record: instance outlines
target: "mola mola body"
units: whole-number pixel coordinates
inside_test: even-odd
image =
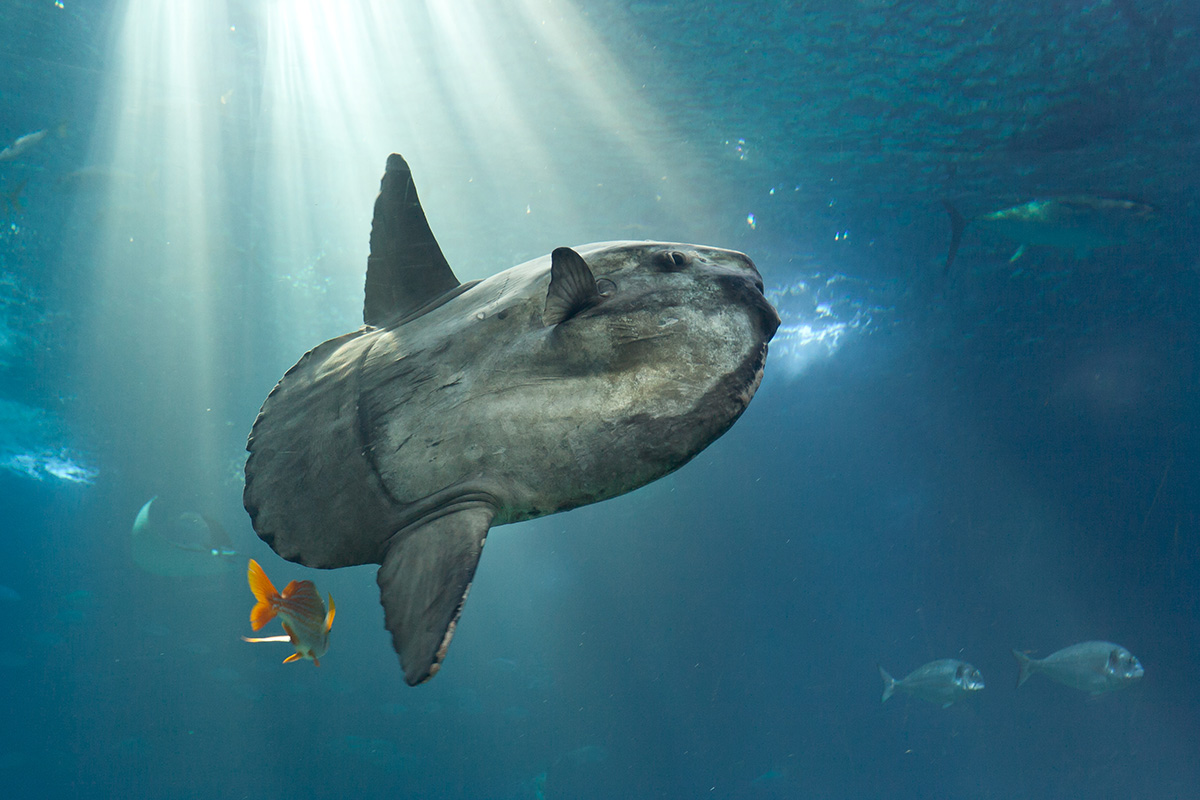
[[[678,468],[726,431],[744,411],[760,382],[768,344],[779,323],[754,264],[744,254],[713,248],[653,242],[612,242],[565,249],[467,285],[458,283],[428,227],[404,159],[391,155],[376,204],[362,328],[317,346],[288,371],[266,400],[249,438],[244,501],[257,533],[285,558],[322,569],[376,562],[385,620],[410,685],[436,674],[456,625],[490,527],[561,511],[629,492]]]

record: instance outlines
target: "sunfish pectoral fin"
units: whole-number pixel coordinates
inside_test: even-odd
[[[495,510],[489,503],[478,501],[458,506],[441,516],[399,531],[388,546],[377,577],[385,614],[385,625],[390,632],[408,684],[416,686],[436,674],[444,657],[467,596]]]
[[[569,247],[558,247],[552,253],[551,277],[543,317],[544,324],[548,326],[555,325],[568,319],[599,301],[600,296],[593,273],[579,254]]]
[[[251,643],[276,642],[291,642],[291,637],[284,635],[279,636],[265,637],[258,638],[242,637],[243,641]]]

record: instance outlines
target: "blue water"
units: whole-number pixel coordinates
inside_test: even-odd
[[[212,29],[232,38],[226,61],[175,47],[217,90],[194,101],[156,83],[138,103],[106,101],[123,67],[122,23],[138,4],[8,0],[0,10],[0,148],[42,129],[48,133],[0,171],[0,461],[0,792],[4,797],[855,798],[1197,798],[1200,649],[1200,202],[1200,6],[1181,0],[1013,2],[819,0],[772,3],[592,2],[514,4],[499,16],[551,32],[487,42],[505,55],[466,82],[506,81],[536,143],[477,119],[513,120],[468,103],[456,80],[413,87],[422,103],[384,121],[356,120],[350,136],[301,142],[296,175],[343,169],[368,176],[337,196],[300,197],[292,219],[273,203],[289,190],[266,164],[290,142],[268,124],[269,108],[329,119],[265,88],[278,35],[255,3],[230,3]],[[460,278],[481,277],[563,245],[626,237],[687,240],[746,251],[756,262],[783,317],[758,394],[734,428],[679,471],[620,499],[492,531],[444,669],[426,686],[407,687],[383,626],[372,566],[317,572],[283,561],[255,536],[240,501],[244,439],[268,390],[308,347],[358,326],[371,203],[389,151],[408,155],[434,230]],[[1152,217],[1104,221],[1120,238],[1084,253],[1012,242],[970,222],[952,272],[942,274],[951,232],[943,198],[971,217],[1033,200],[1086,195],[1151,204]],[[281,664],[287,645],[248,645],[246,557],[279,582],[309,578],[338,601],[330,650],[320,664]],[[139,564],[131,531],[139,508],[154,495],[172,513],[203,512],[226,528],[239,554],[210,575],[169,577]],[[1040,656],[1090,638],[1124,644],[1146,668],[1139,683],[1096,698],[1036,676],[1017,692],[1014,647]],[[935,658],[961,658],[980,668],[988,687],[945,710],[900,693],[882,705],[878,664],[898,677]],[[596,76],[615,67],[627,79],[603,125],[587,118],[586,81],[537,37],[586,31],[576,53]],[[160,118],[191,114],[213,121],[199,188],[187,183]],[[151,165],[84,174],[130,120]],[[471,169],[525,158],[539,144],[545,170],[467,181]],[[424,31],[438,20],[422,3],[394,2],[387,13]],[[383,24],[355,50],[385,63],[398,30]],[[173,213],[200,194],[211,219]],[[446,5],[465,28],[477,3]],[[281,233],[299,229],[314,237],[290,247]],[[618,148],[636,138],[640,159]],[[353,229],[333,230],[344,209]]]

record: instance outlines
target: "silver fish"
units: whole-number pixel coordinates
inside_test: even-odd
[[[898,690],[946,708],[962,697],[983,689],[985,685],[979,670],[969,663],[955,659],[940,659],[922,665],[900,680],[896,680],[880,666],[879,670],[885,685],[881,702],[885,702]]]
[[[286,559],[325,569],[375,562],[385,621],[410,686],[428,680],[442,667],[490,528],[583,506],[635,490],[681,467],[730,428],[749,404],[762,378],[768,344],[780,323],[754,264],[745,254],[710,247],[656,242],[612,242],[565,248],[476,282],[459,283],[428,226],[406,161],[397,154],[390,155],[375,208],[365,288],[364,327],[318,345],[289,370],[266,400],[249,437],[244,502],[257,534]]]
[[[0,152],[0,161],[12,160],[17,158],[38,144],[48,133],[50,129],[44,129],[21,136]]]
[[[1066,647],[1042,659],[1034,659],[1022,652],[1014,649],[1013,653],[1019,662],[1018,689],[1033,673],[1041,673],[1061,684],[1095,694],[1100,694],[1121,688],[1143,677],[1144,669],[1136,657],[1127,649],[1114,643],[1103,641],[1087,641]]]

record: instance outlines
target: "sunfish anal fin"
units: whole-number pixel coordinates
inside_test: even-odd
[[[409,166],[399,154],[391,154],[388,158],[379,194],[375,202],[365,287],[364,322],[369,325],[380,326],[411,313],[460,285],[432,233],[420,204]]]
[[[597,288],[594,275],[582,257],[569,247],[555,248],[552,254],[551,276],[543,318],[544,325],[555,325],[570,318],[600,301],[601,296]]]
[[[377,577],[385,614],[385,625],[390,632],[408,684],[416,686],[436,674],[444,658],[469,590],[495,509],[486,502],[472,502],[421,524],[399,531],[388,546]]]

